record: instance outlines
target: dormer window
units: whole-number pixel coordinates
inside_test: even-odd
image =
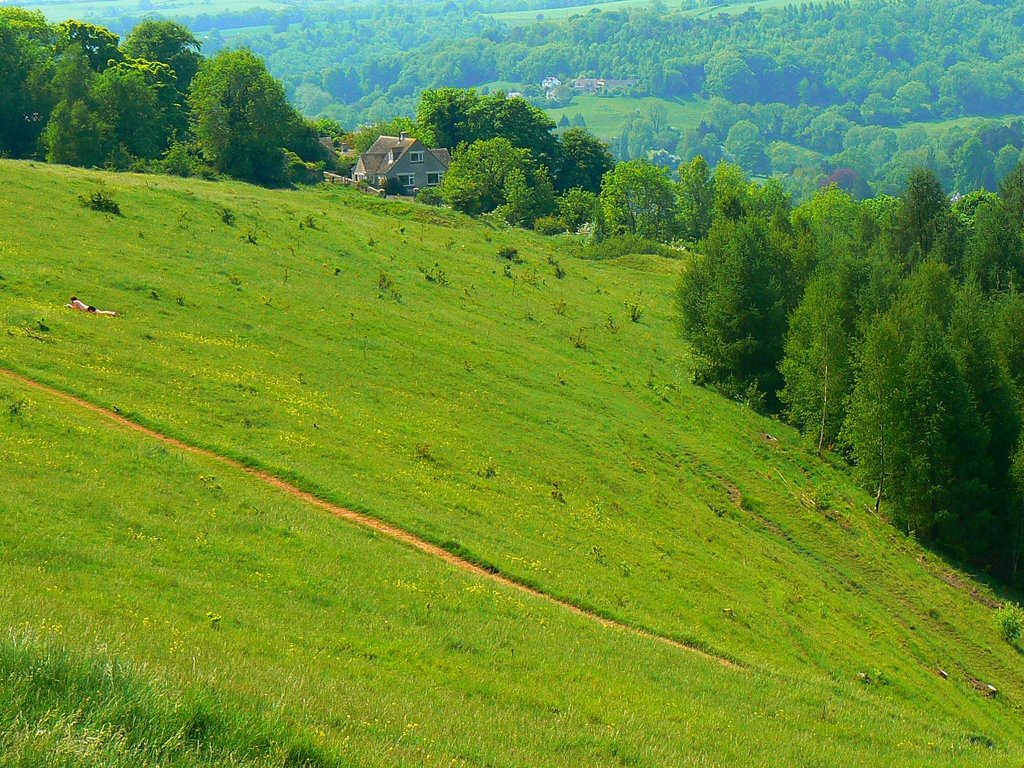
[[[394,161],[394,150],[392,149],[388,151],[387,162],[389,163],[393,163]]]
[[[424,158],[424,153],[421,151],[414,151],[409,153],[410,161],[412,163],[422,163]]]

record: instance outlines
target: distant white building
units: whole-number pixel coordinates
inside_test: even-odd
[[[624,90],[638,86],[641,82],[635,78],[622,79],[602,78],[590,78],[578,77],[573,83],[574,90],[578,92],[589,93],[594,93],[600,91]]]
[[[546,98],[549,100],[556,98],[556,90],[561,87],[562,82],[559,78],[551,76],[543,78],[541,85]]]
[[[516,91],[512,91],[506,94],[507,99],[512,99],[517,98],[524,99],[527,97],[523,93]]]

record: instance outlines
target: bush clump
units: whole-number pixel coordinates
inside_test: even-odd
[[[168,150],[163,159],[155,163],[155,170],[169,174],[184,177],[197,177],[209,180],[216,177],[216,172],[204,162],[200,150],[195,144],[183,142],[176,142]]]
[[[497,253],[498,258],[513,263],[521,263],[522,261],[518,254],[518,250],[514,247],[510,246],[500,246]]]
[[[1003,639],[1009,643],[1016,643],[1024,632],[1024,610],[1018,603],[1006,602],[995,614],[996,625]]]
[[[89,209],[100,212],[109,213],[114,215],[121,216],[121,210],[116,200],[111,194],[104,190],[96,190],[88,195],[79,195],[78,199],[83,206]]]
[[[568,228],[564,220],[556,216],[545,216],[537,218],[534,224],[534,230],[540,234],[547,236],[552,236],[566,233]]]
[[[438,189],[433,187],[427,187],[419,190],[415,197],[416,201],[423,204],[435,206],[442,206],[443,199]]]
[[[677,255],[667,246],[656,241],[633,235],[617,235],[591,244],[586,250],[586,257],[596,260],[612,259],[634,254],[646,254],[673,257]]]

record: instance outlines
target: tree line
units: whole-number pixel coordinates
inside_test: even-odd
[[[684,195],[690,209],[701,211],[707,228],[681,278],[677,295],[683,332],[698,357],[696,380],[763,410],[780,414],[801,429],[817,452],[832,451],[848,459],[880,509],[902,528],[1004,578],[1018,580],[1024,529],[1024,446],[1021,433],[1024,379],[1024,165],[1009,174],[997,193],[978,191],[951,201],[935,174],[925,168],[912,171],[902,194],[859,201],[833,185],[794,208],[777,183],[749,185],[735,169],[724,178],[720,167],[713,173],[686,174],[692,181]]]
[[[0,154],[17,158],[39,158],[72,165],[172,172],[187,176],[193,173],[223,174],[265,184],[284,184],[327,156],[317,140],[319,131],[288,103],[282,84],[270,75],[262,59],[247,50],[224,52],[206,60],[194,35],[183,25],[169,21],[143,21],[123,39],[104,27],[74,20],[49,25],[41,13],[12,8],[0,9]]]

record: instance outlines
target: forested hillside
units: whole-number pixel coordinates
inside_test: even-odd
[[[544,106],[540,83],[545,76],[639,78],[637,91],[667,99],[688,99],[699,94],[712,100],[698,125],[674,126],[646,110],[624,122],[613,139],[613,151],[623,160],[661,150],[684,161],[700,153],[712,163],[723,157],[740,163],[748,173],[783,175],[789,189],[803,196],[828,177],[863,195],[869,182],[876,191],[897,193],[913,166],[931,166],[948,188],[964,193],[982,187],[992,189],[1017,163],[1024,140],[1019,121],[955,122],[964,117],[999,118],[1021,114],[1024,85],[1020,75],[1024,2],[865,0],[852,3],[803,4],[782,9],[700,19],[654,7],[589,13],[573,18],[509,27],[473,4],[388,4],[365,6],[357,12],[309,14],[275,30],[242,32],[230,42],[252,46],[284,82],[300,107],[313,114],[324,111],[348,123],[413,113],[420,89],[443,86],[471,87],[498,81],[525,92]]]
[[[1006,179],[999,194],[973,193],[951,206],[937,178],[926,169],[913,172],[900,198],[880,196],[859,204],[834,186],[790,213],[784,199],[757,186],[721,188],[723,179],[706,177],[705,186],[715,203],[707,236],[697,247],[701,254],[683,274],[678,297],[684,330],[698,354],[698,379],[759,408],[784,411],[806,434],[818,453],[833,449],[850,457],[860,478],[896,525],[1008,579],[1017,579],[1024,534],[1024,450],[1021,446],[1021,339],[1024,335],[1024,302],[1019,291],[1024,279],[1024,165]]]

